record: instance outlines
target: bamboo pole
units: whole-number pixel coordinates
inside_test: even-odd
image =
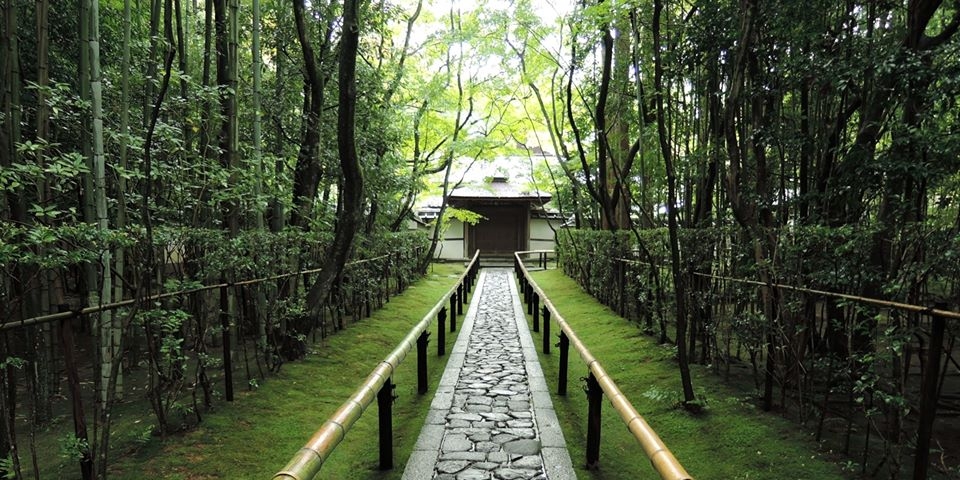
[[[460,276],[458,280],[407,334],[399,343],[390,354],[385,357],[357,389],[339,408],[313,435],[308,441],[293,457],[284,468],[274,475],[273,480],[304,480],[313,479],[319,472],[323,464],[346,435],[365,410],[374,400],[409,352],[416,344],[422,333],[428,329],[440,310],[446,308],[447,301],[468,276],[473,275],[473,268],[479,257],[479,251],[477,251],[467,268]]]
[[[663,480],[693,480],[691,477],[655,432],[639,414],[606,371],[558,311],[540,287],[530,278],[529,273],[519,256],[529,252],[516,252],[518,266],[523,276],[532,289],[534,295],[539,297],[543,307],[547,309],[570,343],[576,350],[603,392],[609,399],[614,409],[640,444],[652,465]]]
[[[114,310],[136,304],[139,300],[134,298],[111,303],[81,308],[74,310],[41,316],[0,324],[0,331],[7,331],[26,326],[40,324],[57,321],[69,318],[75,315],[84,315]],[[251,285],[302,275],[319,273],[322,269],[319,268],[234,282],[221,283],[177,291],[153,295],[140,299],[141,302],[150,302],[233,286],[240,286]],[[346,266],[353,266],[388,258],[390,254],[352,262]]]
[[[698,272],[694,272],[694,275],[712,279],[765,287],[781,289],[839,299],[849,300],[872,305],[941,317],[954,320],[960,320],[960,312],[956,312],[947,310],[867,297],[795,286],[786,284],[768,283],[753,280],[728,277]],[[632,263],[653,266],[648,263],[630,259],[616,259]]]

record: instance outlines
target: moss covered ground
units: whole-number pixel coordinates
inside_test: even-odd
[[[237,401],[207,414],[200,428],[162,440],[150,438],[131,451],[116,453],[111,465],[112,479],[164,479],[271,478],[304,443],[315,430],[354,391],[357,385],[447,290],[463,267],[440,264],[427,276],[369,318],[352,325],[315,346],[306,360],[285,364],[279,373],[255,389],[239,394]],[[587,346],[617,382],[619,386],[692,475],[698,479],[839,479],[851,476],[818,450],[816,443],[792,422],[760,411],[743,394],[730,389],[704,367],[694,367],[694,385],[707,407],[696,416],[676,406],[681,393],[673,349],[659,345],[635,326],[592,299],[559,271],[535,272],[535,278]],[[418,396],[414,356],[409,356],[395,376],[398,399],[394,406],[395,470],[378,471],[376,405],[370,407],[334,453],[317,478],[370,480],[398,479],[418,435],[446,359],[436,357],[436,332],[432,331],[430,349],[431,394]],[[600,469],[587,471],[584,467],[587,405],[580,378],[587,373],[584,365],[575,354],[571,355],[569,395],[553,398],[579,478],[600,480],[657,478],[640,447],[608,403],[604,402]],[[549,387],[555,391],[559,356],[556,347],[551,355],[540,355]],[[541,345],[541,333],[533,333],[535,345]],[[447,336],[448,352],[456,338]]]
[[[325,339],[322,345],[316,345],[305,360],[285,363],[277,376],[271,377],[256,389],[238,394],[236,401],[207,414],[199,427],[189,432],[164,439],[149,439],[136,450],[117,454],[111,463],[112,479],[269,479],[299,450],[316,429],[352,394],[363,380],[453,284],[463,269],[462,265],[442,264],[435,266],[429,274],[367,318]],[[430,335],[429,361],[431,393],[420,397],[416,390],[416,355],[409,355],[394,376],[398,398],[394,406],[395,470],[378,471],[377,406],[371,405],[324,465],[318,478],[341,479],[398,479],[421,428],[435,388],[446,362],[446,357],[436,357],[436,323]],[[456,338],[447,334],[448,351]]]
[[[773,414],[763,413],[738,391],[733,391],[703,366],[692,366],[694,389],[707,406],[700,414],[692,414],[677,406],[682,397],[679,373],[675,359],[675,349],[657,344],[655,338],[644,335],[637,326],[623,319],[582,291],[576,283],[557,270],[533,272],[534,278],[576,333],[692,476],[697,479],[838,479],[850,477],[831,459],[818,451],[818,445],[795,424]],[[641,448],[606,399],[603,404],[600,465],[597,470],[585,470],[585,452],[587,399],[582,389],[586,367],[575,352],[571,352],[568,394],[565,398],[554,395],[554,402],[579,479],[601,480],[658,478]],[[550,355],[541,355],[540,360],[550,389],[555,393],[558,374],[559,354],[555,347]],[[535,345],[542,345],[541,333],[533,333]]]

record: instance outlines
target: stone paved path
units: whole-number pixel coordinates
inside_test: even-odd
[[[543,377],[517,294],[511,269],[483,269],[474,296],[434,399],[426,423],[404,471],[403,480],[484,480],[545,479],[556,480],[576,478]]]

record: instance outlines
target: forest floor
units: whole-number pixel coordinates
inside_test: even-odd
[[[464,269],[462,264],[435,264],[429,273],[371,315],[312,345],[305,360],[284,363],[279,372],[246,387],[238,379],[234,402],[228,404],[218,397],[212,410],[203,413],[203,423],[163,438],[151,435],[155,418],[139,384],[137,371],[129,372],[127,396],[114,408],[109,475],[111,479],[158,479],[269,478],[286,464],[325,420],[347,399],[380,361],[433,306],[444,295]],[[325,478],[398,478],[415,441],[430,403],[429,396],[417,395],[416,360],[411,356],[401,365],[394,377],[398,398],[394,405],[395,463],[402,468],[386,472],[378,472],[377,417],[374,406],[355,425],[323,469]],[[72,432],[68,401],[57,401],[54,423],[36,432],[36,448],[41,479],[81,479],[78,463],[64,446],[64,438]],[[431,355],[428,362],[431,385],[437,384],[447,357],[436,357],[436,326],[434,322],[430,338]],[[20,449],[25,478],[35,478],[26,446]],[[246,368],[241,354],[235,365],[235,378],[244,378]],[[19,436],[26,445],[29,429],[25,425]],[[212,379],[217,390],[223,389],[219,375]],[[448,352],[456,337],[447,336]]]
[[[558,269],[532,273],[535,280],[591,352],[601,363],[627,397],[691,475],[698,480],[771,478],[788,479],[831,479],[850,478],[832,458],[819,451],[817,444],[797,430],[796,425],[777,416],[764,414],[704,368],[692,365],[694,389],[705,408],[697,415],[678,407],[682,394],[674,347],[656,344],[655,338],[645,335],[637,325],[626,320],[598,302]],[[657,476],[647,460],[642,462],[643,450],[606,400],[603,406],[599,470],[584,469],[587,401],[576,380],[588,372],[574,351],[570,354],[569,394],[554,401],[579,478],[600,480],[649,478]],[[558,374],[559,355],[555,350],[552,355],[541,355],[540,359],[549,387],[555,391]],[[534,333],[534,343],[539,345],[541,333]]]
[[[306,360],[284,363],[279,373],[249,389],[238,389],[236,401],[229,404],[219,399],[200,425],[162,439],[148,434],[154,418],[143,395],[132,391],[116,410],[110,465],[110,478],[192,480],[224,478],[271,478],[355,389],[365,376],[452,285],[463,266],[441,263],[422,279],[373,314],[312,346]],[[673,348],[658,345],[655,340],[593,299],[557,269],[533,273],[537,281],[638,410],[695,479],[828,479],[857,478],[858,473],[847,459],[815,441],[807,429],[784,417],[759,411],[751,390],[732,387],[706,367],[693,365],[695,390],[706,408],[696,416],[677,407],[681,392]],[[394,376],[398,398],[394,406],[395,470],[378,471],[377,420],[374,406],[358,421],[323,468],[322,478],[370,480],[399,479],[430,406],[430,396],[416,394],[416,362],[409,357]],[[584,364],[572,353],[569,394],[553,399],[578,477],[587,480],[640,479],[656,477],[640,447],[605,399],[599,469],[588,471],[583,467],[585,455],[586,397],[581,391],[579,377],[587,373]],[[63,411],[55,428],[37,432],[37,450],[43,478],[80,479],[76,461],[64,455],[61,438],[70,425],[70,415]],[[559,355],[556,350],[539,358],[550,389],[555,392]],[[430,332],[430,386],[436,387],[447,357],[435,358],[436,331]],[[541,345],[542,333],[533,333],[535,345]],[[448,352],[456,337],[447,336]],[[27,467],[29,452],[21,451]],[[26,478],[34,476],[25,468]]]
[[[657,345],[655,337],[644,334],[638,324],[629,322],[598,302],[559,270],[533,272],[533,277],[591,352],[601,363],[627,397],[693,477],[699,479],[749,479],[760,478],[807,479],[861,478],[859,463],[839,453],[842,440],[815,442],[813,428],[802,426],[793,419],[760,410],[748,363],[735,365],[729,383],[707,366],[691,365],[693,383],[698,399],[705,407],[700,414],[691,414],[679,406],[683,394],[673,346]],[[576,380],[588,372],[575,353],[570,354],[569,395],[553,399],[579,479],[595,480],[652,478],[656,476],[648,462],[636,460],[643,457],[643,451],[608,402],[604,400],[599,470],[589,471],[584,468],[586,428],[587,398],[579,390]],[[540,359],[549,387],[555,391],[558,373],[559,355],[554,348],[553,355],[541,355]],[[931,478],[957,478],[948,473],[931,471]],[[542,333],[534,333],[534,343],[540,345]],[[909,479],[909,463],[900,472]]]

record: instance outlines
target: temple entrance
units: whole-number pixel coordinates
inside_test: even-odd
[[[469,209],[485,217],[477,224],[469,227],[468,242],[468,254],[472,255],[478,248],[483,254],[492,254],[496,255],[511,254],[515,251],[526,249],[526,239],[528,235],[528,212],[527,203],[517,205],[471,205]]]

